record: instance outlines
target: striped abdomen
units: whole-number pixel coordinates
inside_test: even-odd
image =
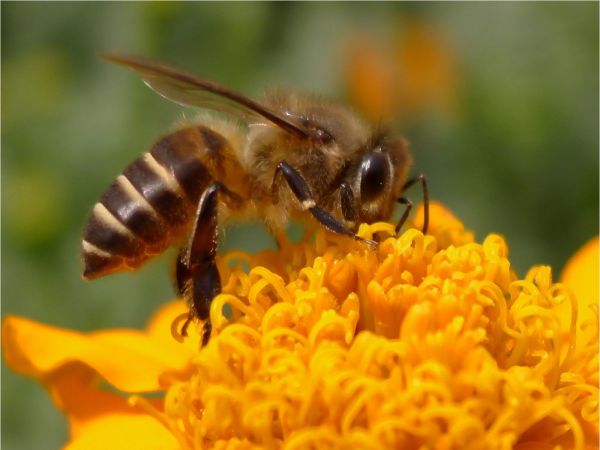
[[[83,234],[83,244],[84,278],[89,279],[118,271],[135,269],[151,257],[160,253],[179,238],[194,214],[201,194],[215,176],[214,167],[218,162],[227,143],[221,135],[205,127],[188,127],[167,136],[155,144],[153,148],[128,166],[104,193],[94,207]]]

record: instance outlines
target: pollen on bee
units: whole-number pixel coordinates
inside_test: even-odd
[[[316,205],[315,201],[311,199],[306,199],[308,200],[303,200],[301,203],[303,211],[304,210],[308,210],[315,207]]]

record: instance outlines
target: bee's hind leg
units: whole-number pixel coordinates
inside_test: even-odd
[[[210,337],[212,329],[210,321],[210,305],[214,297],[221,292],[221,278],[215,260],[217,245],[218,202],[217,194],[219,190],[224,189],[220,184],[215,182],[208,186],[203,193],[199,202],[194,221],[187,243],[178,256],[176,268],[176,282],[178,291],[188,302],[190,306],[190,314],[182,329],[182,335],[186,335],[187,326],[195,317],[204,321],[204,328],[202,336],[202,346],[206,345]]]

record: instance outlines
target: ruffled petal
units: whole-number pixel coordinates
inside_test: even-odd
[[[375,253],[341,236],[318,234],[314,244],[282,242],[280,251],[247,256],[250,273],[236,268],[210,308],[214,334],[205,348],[199,347],[197,330],[203,325],[194,322],[183,345],[177,342],[177,331],[188,315],[185,302],[171,302],[159,310],[144,332],[113,330],[85,334],[46,326],[14,316],[5,320],[3,332],[6,361],[18,371],[40,379],[69,420],[72,435],[66,449],[104,449],[245,448],[283,444],[288,448],[334,446],[359,448],[469,445],[475,448],[498,442],[524,450],[558,446],[582,450],[598,440],[598,344],[593,337],[582,343],[575,333],[575,312],[592,303],[592,315],[597,312],[597,239],[592,250],[576,255],[574,272],[587,289],[581,294],[566,269],[565,284],[553,283],[549,266],[533,268],[522,281],[511,271],[507,246],[499,235],[489,235],[481,245],[474,242],[472,233],[439,204],[431,202],[430,234],[422,235],[423,210],[414,218],[417,228],[384,239]],[[167,390],[163,397],[129,399],[103,380],[124,391]],[[361,225],[360,236],[390,233],[394,224]],[[597,324],[578,323],[585,329],[597,330]],[[555,307],[568,307],[568,314],[556,314]],[[371,319],[359,321],[359,314]]]
[[[141,332],[130,330],[118,330],[104,331],[86,334],[41,324],[24,318],[10,316],[4,319],[3,330],[3,345],[7,363],[15,370],[30,377],[43,379],[52,372],[73,361],[79,361],[92,368],[111,384],[121,390],[129,392],[145,392],[160,390],[159,376],[166,371],[184,371],[188,365],[190,356],[190,349],[173,341],[169,342]]]

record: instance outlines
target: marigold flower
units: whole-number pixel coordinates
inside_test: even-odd
[[[211,304],[213,335],[206,348],[200,348],[197,328],[180,344],[173,336],[186,305],[176,301],[161,308],[145,332],[126,330],[80,333],[50,327],[17,317],[6,317],[3,328],[5,358],[12,368],[43,383],[71,423],[71,439],[66,449],[183,449],[428,448],[516,449],[591,448],[598,444],[598,289],[576,299],[578,281],[565,270],[565,284],[552,282],[550,267],[533,267],[522,280],[512,272],[505,241],[492,233],[480,245],[463,225],[439,204],[432,203],[430,233],[424,237],[416,224],[395,238],[393,224],[362,225],[358,234],[369,239],[376,235],[382,241],[376,252],[352,240],[317,230],[315,239],[292,243],[281,237],[281,249],[252,255],[232,251],[218,260],[224,283],[223,292]],[[586,252],[584,259],[598,253],[597,239]]]

